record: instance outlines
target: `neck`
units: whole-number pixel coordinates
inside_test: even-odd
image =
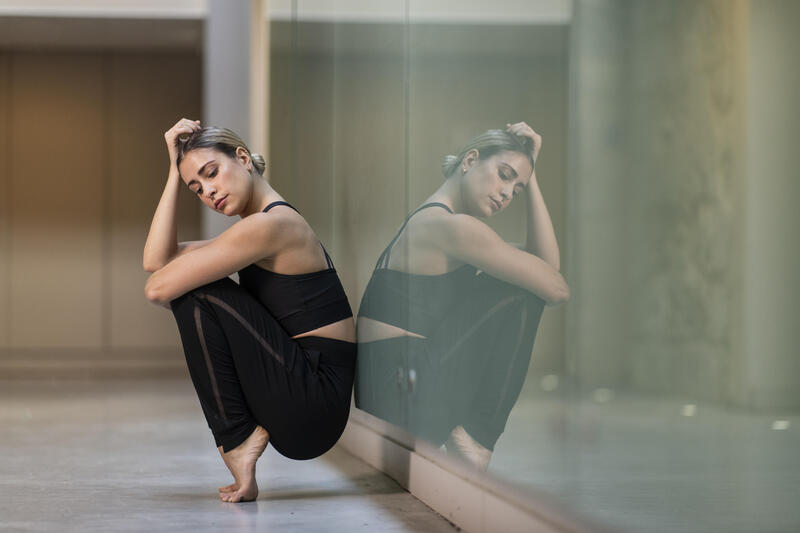
[[[270,203],[277,201],[284,200],[267,182],[264,178],[259,175],[253,175],[250,199],[246,208],[238,215],[242,218],[261,211]]]
[[[463,198],[462,189],[463,180],[461,176],[453,175],[445,180],[445,181],[424,203],[435,202],[439,202],[444,204],[451,208],[454,213],[464,213],[466,208]]]

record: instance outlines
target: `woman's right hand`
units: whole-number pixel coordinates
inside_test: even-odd
[[[530,139],[532,144],[532,155],[534,162],[537,160],[542,144],[542,136],[537,133],[528,125],[524,122],[521,122],[513,124],[507,123],[507,130],[516,135],[522,137],[526,137]]]
[[[176,141],[179,135],[186,133],[186,134],[190,134],[197,130],[201,129],[200,121],[181,118],[175,125],[164,134],[169,153],[171,165],[176,165],[177,153]]]

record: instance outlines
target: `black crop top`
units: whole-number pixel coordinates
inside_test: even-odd
[[[458,304],[460,296],[469,282],[476,275],[477,270],[474,266],[466,264],[455,270],[439,275],[413,274],[387,268],[391,249],[413,215],[425,208],[436,206],[441,207],[452,213],[449,207],[442,203],[432,202],[421,206],[408,215],[395,236],[380,256],[364,293],[359,309],[359,315],[376,320],[428,337],[434,332],[442,320]]]
[[[328,264],[328,269],[310,273],[292,275],[275,273],[252,264],[239,271],[240,285],[257,298],[278,321],[287,333],[292,336],[353,316],[346,294],[324,246],[320,242]],[[285,205],[297,210],[285,201],[272,202],[264,208],[263,213],[277,205]]]

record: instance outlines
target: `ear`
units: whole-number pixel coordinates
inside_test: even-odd
[[[477,149],[471,149],[463,156],[462,160],[462,164],[468,168],[475,164],[479,159],[479,153]]]
[[[236,160],[242,163],[248,170],[252,170],[252,166],[251,159],[246,149],[240,146],[236,148]]]

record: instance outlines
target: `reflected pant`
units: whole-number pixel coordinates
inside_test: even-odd
[[[356,354],[356,343],[318,337],[291,338],[277,321],[257,299],[230,278],[224,278],[195,289],[171,301],[170,305],[177,322],[191,379],[197,392],[201,407],[216,442],[226,452],[240,445],[259,424],[269,432],[271,443],[280,454],[293,459],[309,459],[319,456],[334,445],[342,433],[348,420]]]
[[[510,412],[517,400],[526,376],[538,327],[545,304],[544,300],[526,290],[482,273],[475,277],[470,288],[465,288],[463,300],[443,319],[435,331],[425,339],[405,336],[359,344],[359,358],[355,381],[355,406],[406,429],[438,446],[446,441],[453,428],[460,424],[481,445],[492,451],[504,429]]]

